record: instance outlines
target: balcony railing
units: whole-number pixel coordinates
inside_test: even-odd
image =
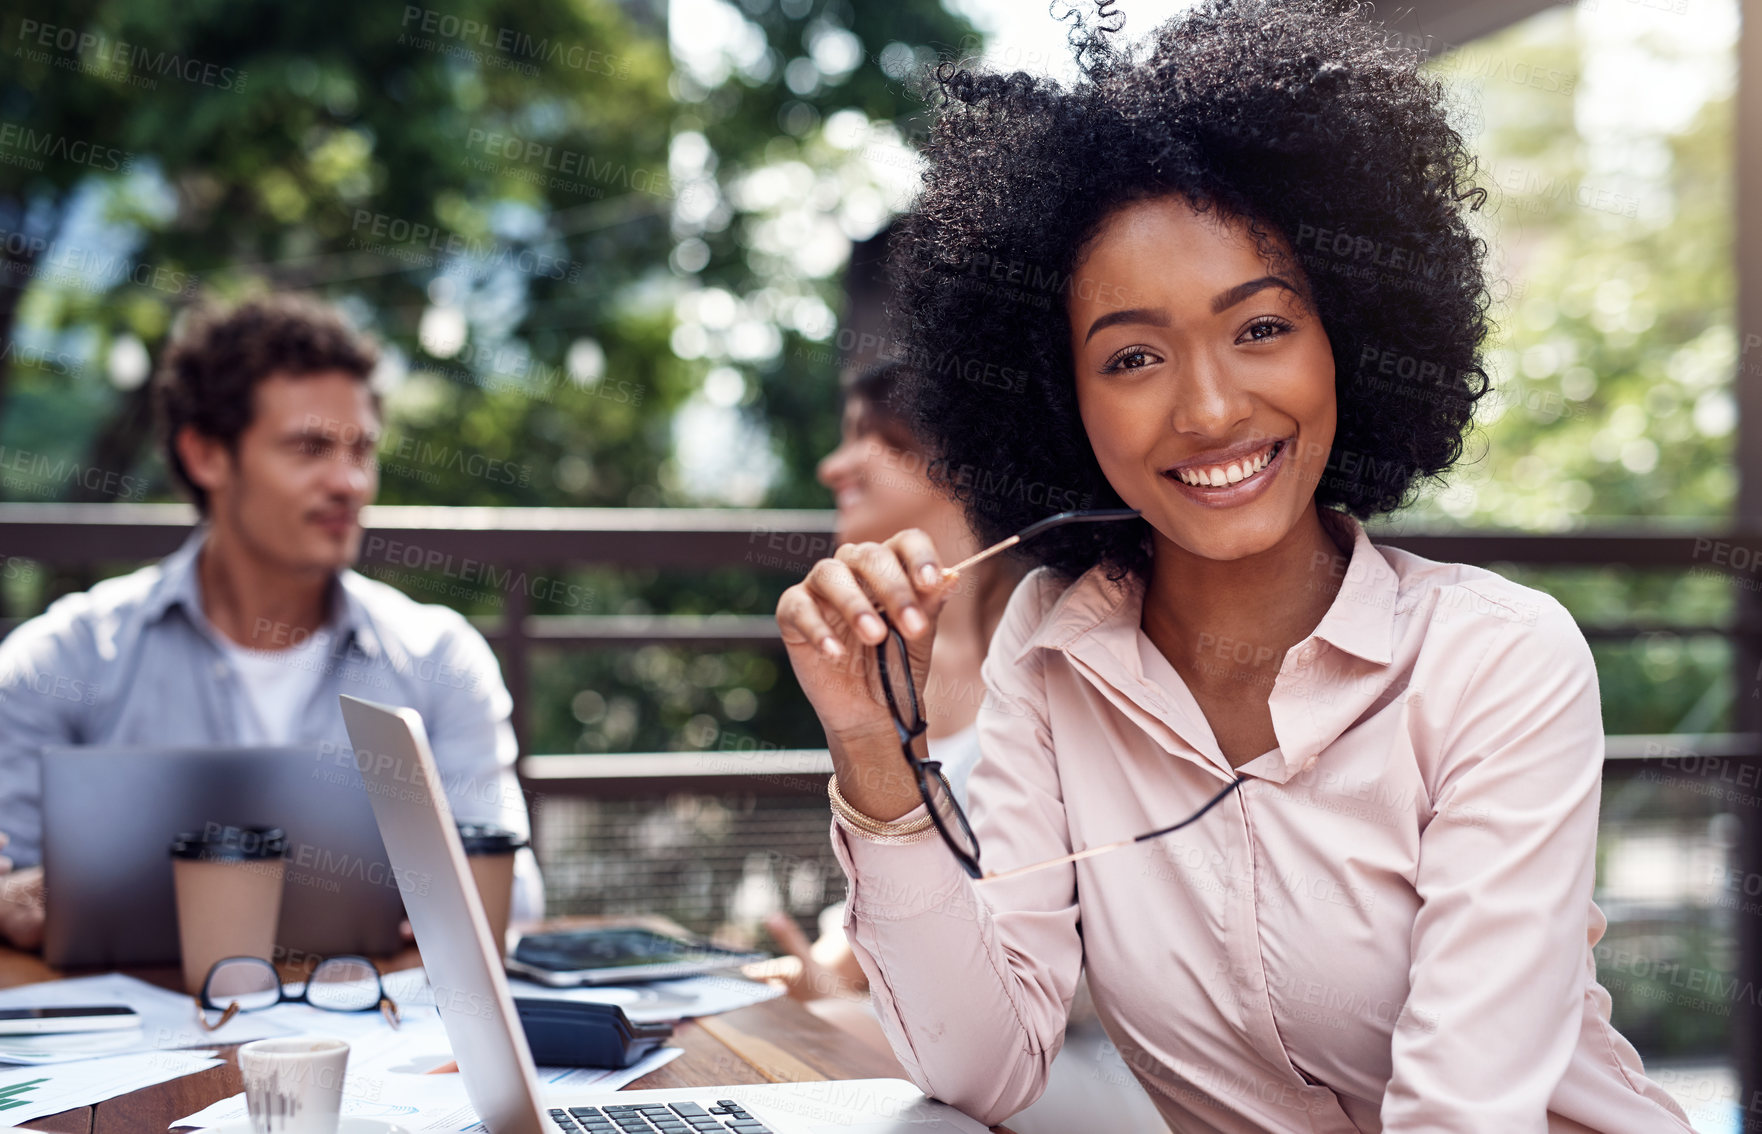
[[[412,507],[379,506],[367,510],[362,565],[445,571],[489,563],[506,572],[585,565],[637,568],[713,568],[786,563],[804,568],[832,548],[833,515],[830,511],[709,509]],[[1550,534],[1515,532],[1371,532],[1376,541],[1439,561],[1557,567],[1609,566],[1683,571],[1702,567],[1742,575],[1741,564],[1755,564],[1751,577],[1762,582],[1762,533],[1623,529]],[[528,704],[527,659],[534,645],[621,646],[664,644],[705,647],[777,646],[775,623],[768,615],[532,615],[526,590],[513,586],[502,593],[502,614],[476,621],[501,656],[520,725]],[[0,504],[0,553],[67,568],[121,565],[160,558],[175,549],[189,533],[195,512],[182,504]],[[1622,640],[1665,631],[1683,635],[1713,635],[1762,647],[1762,621],[1751,603],[1731,625],[1676,624],[1641,618],[1580,626],[1590,640]]]

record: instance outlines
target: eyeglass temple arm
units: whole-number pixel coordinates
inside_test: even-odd
[[[1196,821],[1244,781],[1247,777],[1239,775],[1226,787],[1190,817],[1173,825],[1128,839],[1090,848],[1051,860],[996,873],[987,874],[975,881],[980,884],[1013,878],[1056,866],[1078,861],[1159,837],[1178,830]]]
[[[1134,509],[1106,509],[1062,512],[1036,522],[1023,530],[951,567],[945,568],[942,573],[945,580],[950,579],[966,568],[981,562],[1047,530],[1067,523],[1082,522],[1100,522],[1138,517],[1140,513]]]
[[[206,1030],[213,1031],[218,1030],[226,1025],[239,1011],[239,1005],[235,1000],[226,1009],[222,1010],[222,1016],[217,1022],[210,1024],[207,1019],[206,1014],[209,1009],[203,1004],[201,997],[197,995],[194,999],[198,1010],[198,1021]]]
[[[1010,548],[1021,542],[1023,537],[1018,533],[973,555],[957,564],[943,569],[942,575],[945,580],[955,577],[963,570]]]
[[[1139,835],[1129,842],[1143,842],[1178,830],[1196,821],[1243,783],[1247,777],[1238,775],[1222,790],[1191,816],[1180,822],[1165,828]]]

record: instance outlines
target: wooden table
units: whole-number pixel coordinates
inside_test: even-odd
[[[735,1011],[679,1025],[670,1043],[685,1050],[677,1059],[630,1085],[631,1089],[709,1086],[755,1082],[904,1077],[898,1062],[818,1018],[798,1001],[782,998]],[[69,1134],[159,1134],[173,1121],[244,1090],[233,1046],[215,1048],[226,1064],[89,1106],[30,1121],[26,1128]],[[50,968],[38,957],[0,947],[0,988],[68,976]],[[177,968],[131,969],[129,974],[165,987],[181,990],[181,973]],[[394,969],[419,962],[412,951],[385,966]]]

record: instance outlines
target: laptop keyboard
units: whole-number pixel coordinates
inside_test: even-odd
[[[747,1113],[736,1100],[722,1099],[712,1103],[679,1102],[670,1104],[657,1103],[595,1107],[552,1108],[548,1111],[552,1121],[562,1131],[591,1134],[723,1134],[772,1134],[770,1129]]]

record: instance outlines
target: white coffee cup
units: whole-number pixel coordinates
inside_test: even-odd
[[[349,1046],[344,1040],[326,1038],[282,1038],[259,1040],[242,1045],[238,1051],[249,1116],[255,1134],[337,1134]]]

